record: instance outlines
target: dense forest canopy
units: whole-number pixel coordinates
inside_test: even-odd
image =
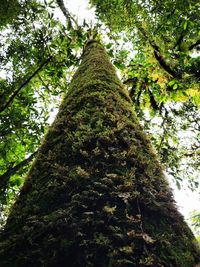
[[[105,49],[98,39],[94,39],[96,33],[91,32],[89,38],[84,45],[81,61],[70,83],[59,109],[57,116],[48,130],[17,198],[11,209],[4,228],[0,230],[0,261],[1,267],[23,267],[32,266],[55,267],[59,266],[78,267],[90,266],[101,267],[143,267],[147,266],[160,267],[197,267],[200,262],[200,253],[199,246],[191,230],[178,210],[170,187],[149,138],[140,124],[133,108],[133,103],[128,91],[116,75],[116,71]]]
[[[37,154],[38,146],[47,129],[51,112],[56,110],[65,92],[72,76],[80,61],[84,43],[89,38],[97,38],[104,43],[113,64],[118,70],[124,84],[128,89],[135,110],[146,132],[150,134],[152,142],[168,174],[172,175],[179,188],[183,183],[193,190],[198,191],[199,183],[199,146],[200,114],[199,110],[200,98],[199,86],[200,78],[200,31],[200,4],[198,0],[178,1],[165,0],[159,1],[91,0],[89,4],[95,8],[97,20],[92,24],[86,19],[81,22],[77,22],[76,14],[70,14],[64,1],[21,1],[13,0],[11,1],[1,1],[0,14],[0,110],[0,179],[2,222],[8,210],[9,206],[23,182],[31,161]],[[62,12],[65,22],[59,21],[54,14],[58,9]],[[194,222],[198,227],[200,215],[196,212],[194,218]]]

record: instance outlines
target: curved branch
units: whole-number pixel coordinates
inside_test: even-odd
[[[171,69],[169,65],[167,64],[166,63],[163,57],[155,50],[154,51],[154,55],[160,66],[168,73],[175,78],[179,77],[179,76],[175,71]]]
[[[168,73],[175,78],[181,77],[180,76],[180,75],[169,66],[166,62],[164,58],[161,54],[160,48],[159,47],[155,42],[155,41],[150,39],[145,30],[140,26],[138,28],[142,34],[149,43],[153,49],[154,51],[154,55],[160,66]]]
[[[33,74],[30,75],[20,86],[11,96],[5,105],[1,108],[0,109],[0,113],[4,111],[12,102],[14,99],[18,94],[23,87],[27,84],[28,84],[29,80],[30,82],[31,80],[43,67],[45,65],[54,57],[52,55],[46,59],[33,73]]]
[[[166,62],[164,59],[164,58],[160,53],[160,49],[156,43],[155,42],[148,39],[148,40],[150,44],[154,50],[154,55],[160,66],[168,73],[175,78],[177,78],[179,75],[173,70],[171,68]]]

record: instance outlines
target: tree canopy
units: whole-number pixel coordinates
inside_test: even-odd
[[[5,215],[10,202],[17,193],[29,168],[29,163],[37,153],[37,149],[50,121],[49,115],[57,109],[63,94],[68,89],[66,85],[80,60],[84,43],[88,36],[97,35],[105,44],[112,61],[122,78],[124,84],[128,89],[136,112],[146,131],[151,134],[153,143],[167,172],[172,175],[179,187],[187,180],[188,186],[194,190],[198,190],[199,133],[200,127],[199,120],[200,114],[199,110],[200,96],[199,90],[200,44],[200,6],[199,1],[168,1],[107,0],[103,1],[91,0],[91,5],[95,7],[98,20],[91,25],[86,19],[80,24],[68,10],[64,1],[14,1],[3,1],[0,10],[1,19],[0,24],[1,35],[0,46],[0,57],[1,61],[0,72],[0,174],[1,206]],[[59,21],[54,14],[57,9],[62,11],[65,21]]]
[[[200,260],[200,252],[196,241],[190,229],[176,207],[171,190],[150,141],[143,128],[139,123],[127,90],[116,75],[116,70],[111,63],[105,50],[98,40],[88,39],[85,44],[81,62],[70,83],[68,91],[65,95],[53,124],[49,128],[19,195],[10,212],[5,227],[0,236],[0,261],[2,267],[44,266],[51,267],[63,266],[74,267],[92,266],[103,267],[109,266],[122,267],[166,266],[185,267],[195,266]]]

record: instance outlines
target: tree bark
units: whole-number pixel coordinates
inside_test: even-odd
[[[68,92],[61,106],[58,114],[53,124],[50,128],[40,149],[19,197],[12,209],[3,233],[0,238],[0,267],[46,266],[89,267],[127,267],[131,266],[190,267],[199,262],[199,254],[193,234],[178,211],[173,199],[172,193],[148,138],[140,125],[132,108],[132,102],[123,86],[117,77],[115,71],[103,47],[97,41],[89,41],[85,47],[82,62],[73,78]]]

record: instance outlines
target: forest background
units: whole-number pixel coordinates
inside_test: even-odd
[[[89,6],[93,9],[87,10],[87,1],[67,1],[1,1],[0,14],[0,63],[0,191],[0,207],[1,211],[0,220],[3,226],[10,207],[23,183],[31,162],[36,155],[38,147],[56,112],[73,74],[80,61],[84,43],[89,36],[96,36],[104,43],[109,55],[132,99],[134,108],[146,132],[151,136],[151,140],[176,194],[186,202],[182,209],[198,237],[200,229],[200,213],[198,209],[199,187],[199,158],[200,152],[199,145],[200,115],[199,108],[200,100],[199,83],[200,75],[199,71],[200,67],[200,6],[199,1],[166,0],[160,1],[91,0]],[[190,205],[193,212],[189,215]],[[188,198],[183,194],[189,194]]]

